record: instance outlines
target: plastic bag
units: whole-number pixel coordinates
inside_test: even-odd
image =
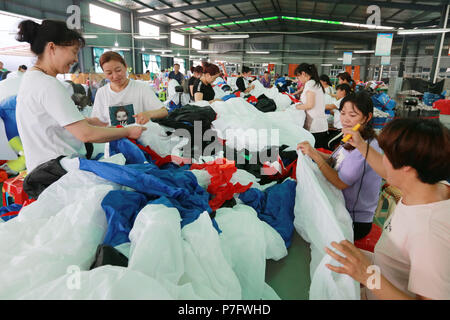
[[[326,246],[332,249],[330,245],[332,241],[340,242],[345,239],[353,242],[352,220],[345,206],[345,201],[341,191],[337,189],[326,180],[317,166],[311,159],[298,152],[297,171],[297,186],[294,212],[295,216],[294,225],[297,231],[307,242],[311,243],[311,253],[312,259],[310,269],[311,276],[310,299],[333,300],[343,299],[347,300],[360,298],[359,291],[359,284],[347,275],[337,274],[325,267],[327,263],[337,266],[337,262],[323,251]]]

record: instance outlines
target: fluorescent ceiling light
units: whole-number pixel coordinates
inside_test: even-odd
[[[159,36],[147,36],[137,35],[132,36],[136,39],[153,39],[155,40],[166,39],[169,37],[167,36],[163,36],[165,35]]]
[[[270,52],[268,51],[246,51],[247,54],[270,54]]]
[[[249,38],[249,35],[247,34],[244,34],[240,35],[211,35],[210,38],[213,39],[240,39]]]
[[[170,55],[163,54],[159,56],[163,57],[174,57],[174,55]]]
[[[321,66],[332,66],[334,64],[321,64]]]
[[[145,9],[141,9],[136,12],[140,13],[143,13],[153,11],[152,9],[146,8]]]
[[[168,49],[154,49],[151,51],[158,52],[172,52],[172,50]]]
[[[373,53],[376,51],[372,50],[357,50],[353,51],[353,53]]]
[[[336,59],[342,61],[344,59],[342,58],[338,58]],[[352,57],[352,60],[355,60],[357,58]]]
[[[414,29],[410,30],[402,30],[397,31],[397,34],[400,35],[419,34],[427,34],[438,33],[442,33],[449,32],[450,30],[450,29]]]
[[[128,48],[124,48],[114,47],[116,48],[111,48],[111,51],[130,51],[130,49]]]
[[[88,39],[95,39],[99,37],[97,35],[85,34],[84,33],[83,38]]]
[[[206,50],[199,50],[196,52],[201,53],[207,53],[205,54],[210,53],[218,53],[218,51]]]

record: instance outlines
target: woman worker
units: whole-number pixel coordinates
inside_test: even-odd
[[[302,63],[295,69],[294,74],[300,82],[304,84],[304,88],[301,95],[301,99],[302,103],[295,105],[297,109],[306,111],[306,118],[304,128],[312,133],[316,141],[314,147],[319,148],[327,148],[328,136],[328,124],[325,112],[324,95],[324,90],[320,82],[316,67],[312,64]]]
[[[199,65],[195,67],[191,67],[191,69],[192,75],[188,81],[189,91],[191,99],[192,100],[194,100],[194,96],[193,92],[194,86],[195,81],[201,77],[203,72],[203,67]]]
[[[369,166],[365,160],[364,156],[370,146],[375,150],[380,151],[374,130],[371,125],[371,121],[373,113],[373,106],[372,101],[366,92],[362,92],[355,94],[351,94],[343,98],[340,108],[341,114],[341,121],[345,134],[356,125],[361,124],[360,131],[364,144],[364,148],[358,149],[349,144],[340,147],[334,154],[332,159],[328,154],[322,153],[313,148],[308,142],[303,142],[299,144],[299,149],[317,163],[320,170],[328,181],[337,188],[343,191],[346,207],[350,214],[353,221],[354,235],[355,240],[363,238],[371,231],[373,218],[378,202],[381,183],[381,178],[371,166]]]
[[[203,72],[200,78],[195,81],[193,90],[194,96],[194,101],[196,102],[204,100],[209,102],[210,104],[216,101],[223,101],[220,99],[214,99],[215,95],[214,89],[212,88],[212,84],[220,74],[220,71],[217,65],[212,64],[204,62],[203,68]]]
[[[92,114],[92,117],[97,117],[102,121],[104,126],[115,124],[115,111],[118,107],[127,106],[130,111],[131,119],[135,118],[135,122],[139,124],[145,124],[153,118],[162,118],[167,116],[168,112],[161,101],[157,97],[155,91],[146,83],[127,78],[127,66],[125,61],[121,55],[116,52],[109,51],[102,54],[100,58],[99,63],[106,77],[110,82],[98,90],[95,97]],[[127,123],[134,123],[133,119]]]
[[[60,157],[85,157],[86,151],[84,143],[89,142],[103,143],[126,137],[134,139],[138,139],[145,128],[134,126],[123,128],[110,128],[98,127],[103,124],[96,118],[84,118],[78,110],[62,83],[56,78],[57,74],[68,73],[72,64],[78,61],[77,55],[79,50],[86,43],[77,31],[68,29],[65,22],[60,21],[44,20],[41,25],[30,20],[20,22],[17,41],[30,43],[31,51],[37,55],[37,62],[23,77],[22,83],[18,93],[16,115],[19,134],[23,144],[28,174],[26,180],[33,175],[33,170],[37,167]]]
[[[445,180],[450,179],[450,131],[441,124],[432,120],[412,118],[394,120],[388,123],[380,134],[378,140],[384,155],[371,146],[368,151],[360,132],[352,132],[348,127],[342,130],[353,137],[348,142],[364,155],[371,167],[390,184],[398,188],[402,195],[394,211],[385,223],[382,234],[375,247],[374,253],[359,250],[353,244],[346,240],[339,243],[332,242],[330,247],[335,248],[336,252],[325,249],[342,266],[326,265],[330,270],[348,275],[363,285],[362,298],[375,299],[433,299],[446,300],[450,299],[450,185]],[[379,280],[378,285],[370,281],[375,275],[367,270],[370,265],[378,266],[380,273],[376,275]]]

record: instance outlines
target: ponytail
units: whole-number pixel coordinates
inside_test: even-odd
[[[317,69],[315,65],[314,64],[302,63],[295,69],[294,73],[296,76],[301,74],[301,72],[305,72],[306,74],[310,75],[312,80],[316,81],[316,86],[320,86],[323,92],[325,93],[325,90],[322,84],[321,84]]]
[[[85,47],[85,40],[79,32],[75,30],[69,29],[64,21],[48,20],[43,20],[42,24],[39,24],[31,20],[23,20],[18,26],[18,32],[16,38],[17,41],[22,42],[26,42],[30,44],[30,48],[33,53],[39,56],[44,52],[47,43],[52,42],[59,46],[71,46],[76,44],[80,47]]]
[[[347,72],[343,72],[339,74],[338,75],[337,77],[344,81],[347,81],[349,85],[350,85],[353,92],[356,90],[356,84],[354,80],[352,79],[351,75]]]

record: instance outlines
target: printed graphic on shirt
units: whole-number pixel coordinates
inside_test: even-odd
[[[119,125],[126,126],[126,125],[135,123],[135,118],[132,116],[135,114],[133,104],[129,104],[131,105],[119,106],[113,106],[109,107],[109,111],[111,126],[115,126]]]

